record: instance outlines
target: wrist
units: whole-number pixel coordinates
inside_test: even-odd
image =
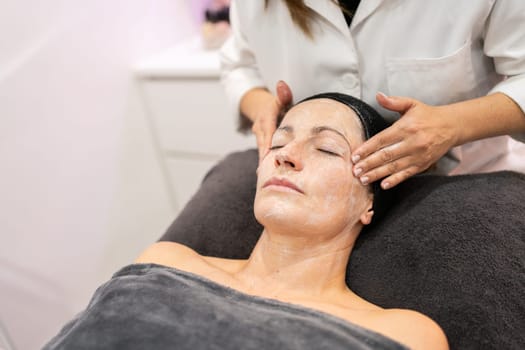
[[[469,133],[469,129],[466,124],[465,119],[461,117],[461,108],[456,103],[451,105],[446,105],[435,107],[439,109],[440,118],[444,119],[447,127],[445,128],[450,132],[448,136],[450,143],[450,147],[456,147],[468,142],[469,138],[472,137],[467,133]]]

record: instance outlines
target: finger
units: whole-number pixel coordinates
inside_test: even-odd
[[[381,92],[376,93],[376,99],[379,104],[383,107],[387,109],[392,111],[401,113],[402,115],[406,113],[409,109],[413,107],[415,103],[415,100],[405,97],[398,97],[388,96]]]
[[[277,82],[277,84],[276,88],[278,101],[281,107],[281,108],[286,107],[292,103],[293,97],[292,92],[290,88],[287,83],[281,80]]]
[[[398,153],[394,150],[385,149],[378,152],[369,157],[370,158],[369,163],[365,166],[357,163],[354,167],[354,176],[358,177],[360,181],[366,184],[373,182],[395,173],[414,164],[415,160],[413,155],[408,152],[400,152]]]
[[[366,158],[370,155],[386,147],[390,146],[399,142],[403,139],[403,135],[397,128],[396,124],[393,125],[382,131],[366,141],[355,150],[352,154],[352,162],[355,164],[362,160]]]
[[[407,157],[400,158],[391,162],[385,163],[367,172],[363,173],[359,177],[359,181],[364,185],[366,185],[404,171],[409,168],[415,166],[415,159],[411,156],[405,156]]]
[[[415,166],[412,166],[389,176],[381,181],[381,187],[386,190],[394,187],[411,177],[421,172],[422,170]]]
[[[373,153],[363,160],[360,161],[354,165],[354,176],[361,176],[366,173],[374,169],[397,160],[401,158],[413,155],[410,148],[408,143],[400,141],[394,144],[384,147]]]

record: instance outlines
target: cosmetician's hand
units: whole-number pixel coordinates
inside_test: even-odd
[[[271,145],[272,136],[276,129],[279,116],[286,111],[292,101],[292,92],[288,85],[283,81],[279,81],[276,87],[277,97],[267,91],[261,97],[258,101],[258,106],[254,107],[252,132],[256,135],[257,145],[259,152],[259,162],[261,162],[264,157],[268,152]]]
[[[458,121],[459,119],[447,112],[446,106],[433,106],[427,105],[417,100],[405,97],[393,97],[378,93],[376,97],[380,105],[387,109],[401,114],[401,118],[389,127],[368,140],[352,153],[352,160],[354,164],[354,174],[364,185],[383,178],[381,185],[384,189],[392,188],[412,176],[429,168],[451,148],[457,144],[459,128]]]

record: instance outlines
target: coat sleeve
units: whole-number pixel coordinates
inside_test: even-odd
[[[525,1],[521,0],[496,0],[486,27],[484,46],[484,51],[487,56],[493,58],[496,71],[507,78],[495,86],[489,93],[501,92],[510,97],[521,109],[525,114]],[[525,143],[525,133],[517,135],[511,135],[516,139]]]
[[[265,87],[265,85],[258,68],[255,55],[246,37],[245,31],[243,27],[242,16],[239,12],[237,1],[233,0],[231,4],[230,11],[230,19],[232,34],[222,47],[220,52],[221,70],[221,81],[225,89],[226,95],[229,101],[232,111],[239,111],[240,102],[243,95],[251,89],[257,87]]]

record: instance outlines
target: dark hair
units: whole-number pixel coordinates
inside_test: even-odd
[[[363,127],[365,140],[367,140],[381,131],[387,128],[390,124],[372,107],[363,101],[352,96],[340,93],[331,92],[329,93],[322,93],[311,96],[300,101],[296,105],[309,100],[326,98],[334,100],[344,104],[350,108],[355,112]],[[383,190],[380,186],[380,180],[374,182],[370,185],[373,193],[373,208],[374,212],[373,221],[374,223],[383,216],[391,205],[393,200],[393,194],[391,190]]]

